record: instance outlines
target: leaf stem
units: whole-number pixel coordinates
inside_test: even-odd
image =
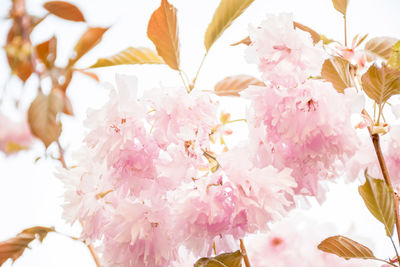
[[[204,63],[205,60],[208,54],[208,52],[206,52],[203,57],[196,74],[191,84],[190,85],[190,91],[192,91],[195,86],[197,80],[200,72]]]
[[[64,151],[59,141],[59,140],[56,141],[59,151],[59,160],[61,163],[63,167],[63,168],[67,169],[67,167],[64,156]]]
[[[179,75],[185,88],[187,93],[190,93],[190,90],[186,83],[182,74],[182,70],[179,69]]]
[[[240,244],[241,252],[243,256],[244,262],[246,267],[251,267],[249,258],[248,257],[246,249],[244,243],[242,239],[240,239]]]
[[[237,119],[235,120],[231,120],[226,122],[225,124],[237,122],[244,121],[242,122],[247,122],[247,119]]]
[[[344,15],[344,31],[345,45],[347,48],[347,17],[348,16]]]
[[[397,259],[399,259],[400,258],[395,244],[392,237],[390,237],[391,242],[395,251]]]
[[[383,155],[380,144],[380,138],[378,134],[373,134],[371,127],[370,125],[368,128],[372,142],[373,142],[374,147],[378,160],[382,173],[384,179],[387,185],[390,189],[392,191],[395,209],[396,230],[399,242],[400,244],[400,227],[399,206],[399,200],[396,195],[391,182],[389,174]],[[398,261],[400,265],[400,258],[398,258]]]

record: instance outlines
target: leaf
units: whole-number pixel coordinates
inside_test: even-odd
[[[393,193],[390,189],[386,184],[384,180],[374,178],[368,175],[367,170],[365,170],[365,174],[366,182],[361,186],[359,186],[359,192],[364,201],[365,205],[372,214],[376,218],[384,224],[386,233],[390,238],[393,234],[393,232],[395,221],[395,214],[393,197]]]
[[[388,61],[388,66],[397,70],[400,70],[400,41],[399,41],[393,46],[391,55]]]
[[[28,148],[28,147],[20,145],[20,144],[13,142],[9,142],[6,144],[5,151],[6,154],[10,154],[18,152],[22,150],[27,150]]]
[[[313,43],[314,45],[320,41],[321,40],[322,40],[321,36],[317,32],[310,28],[302,24],[295,21],[294,22],[294,27],[307,32],[309,33],[313,41]]]
[[[72,4],[67,2],[61,1],[51,1],[44,3],[44,8],[49,12],[54,15],[67,20],[79,22],[83,22],[86,20],[85,19],[82,13],[79,9],[79,8]]]
[[[134,48],[136,47],[130,47],[114,55],[106,58],[102,58],[98,59],[96,63],[89,68],[105,67],[118,65],[129,64],[164,64],[163,60],[157,53],[152,50],[148,48],[142,47]]]
[[[386,60],[388,60],[391,55],[393,47],[398,40],[396,38],[388,37],[377,37],[370,39],[365,45],[364,50],[375,56],[381,57],[382,58]]]
[[[100,81],[100,80],[97,74],[95,73],[80,69],[73,69],[73,72],[78,72],[89,77],[98,82]]]
[[[194,265],[194,267],[240,267],[242,266],[242,262],[243,256],[240,250],[238,250],[238,251],[230,253],[224,253],[219,255],[215,257],[209,258],[203,257],[205,258],[200,258]]]
[[[76,62],[84,55],[101,41],[103,35],[108,29],[109,28],[94,27],[92,28],[88,28],[86,32],[82,35],[80,39],[74,48],[75,53],[74,57],[70,59],[69,64],[69,66],[71,66]]]
[[[11,258],[14,263],[23,253],[26,247],[28,247],[29,243],[37,238],[41,243],[49,232],[55,232],[54,228],[50,228],[38,226],[26,229],[19,233],[14,237],[4,241],[0,242],[0,266],[6,261]]]
[[[214,43],[232,23],[233,21],[243,13],[254,0],[221,0],[220,4],[215,12],[211,22],[208,27],[206,31],[204,43],[206,50],[208,51]]]
[[[349,67],[350,69],[350,65],[348,61],[340,57],[336,56],[325,60],[324,64],[323,64],[321,72],[321,76],[326,80],[332,83],[333,87],[340,93],[344,93],[344,89],[348,88],[352,86],[351,81]]]
[[[170,67],[175,70],[179,70],[180,66],[179,36],[179,32],[177,22],[177,11],[175,7],[169,4],[167,0],[162,0],[159,8],[153,12],[148,24],[147,33],[149,39],[153,42],[156,47],[158,53],[164,60],[166,64]]]
[[[400,93],[400,72],[389,68],[385,66],[379,67],[372,65],[368,70],[361,78],[363,89],[368,96],[372,99],[378,104],[384,103],[392,96]]]
[[[347,9],[349,1],[350,0],[332,0],[332,2],[334,6],[334,8],[345,16],[346,16]]]
[[[320,41],[321,40],[323,40],[323,36],[317,33],[317,32],[310,28],[300,23],[294,21],[293,24],[294,28],[296,29],[296,28],[307,32],[310,34],[312,39],[313,39],[313,43],[314,45]],[[235,46],[241,44],[249,45],[251,44],[251,40],[249,36],[247,36],[247,37],[238,42],[231,44],[231,46]]]
[[[247,36],[247,37],[243,39],[238,42],[231,44],[231,46],[235,46],[241,44],[243,44],[249,46],[251,44],[251,40],[249,36]]]
[[[28,111],[28,120],[32,133],[42,141],[47,148],[52,142],[58,140],[59,136],[60,136],[62,127],[60,122],[57,121],[57,113],[62,112],[64,107],[63,92],[57,89],[53,89],[49,95],[44,95],[41,91],[32,103]]]
[[[214,88],[214,93],[220,96],[240,96],[239,93],[251,85],[261,86],[265,86],[264,82],[261,81],[254,77],[247,75],[236,75],[232,76],[229,76],[222,80],[217,83]]]
[[[328,238],[324,240],[318,245],[318,249],[328,253],[334,254],[340,257],[347,259],[355,258],[360,259],[376,259],[373,253],[370,249],[363,245],[349,238],[342,236],[333,236]]]
[[[46,65],[47,69],[51,69],[54,65],[57,55],[57,40],[55,36],[52,37],[52,38],[44,42],[39,44],[35,47],[36,53],[39,59]]]

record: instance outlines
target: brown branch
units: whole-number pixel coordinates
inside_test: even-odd
[[[380,138],[378,134],[377,133],[373,134],[371,127],[368,127],[371,139],[373,143],[378,160],[382,173],[384,179],[388,187],[389,187],[393,194],[393,198],[395,207],[395,213],[396,229],[399,242],[400,242],[400,227],[399,206],[399,201],[398,197],[397,197],[392,185],[389,174],[383,155],[380,144]],[[400,264],[400,260],[399,258],[399,262]]]
[[[249,258],[248,257],[246,249],[244,243],[242,239],[240,239],[240,244],[241,252],[243,256],[244,262],[246,267],[251,267]]]

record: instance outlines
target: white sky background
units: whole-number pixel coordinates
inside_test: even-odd
[[[61,184],[53,174],[58,162],[49,158],[34,163],[35,158],[44,155],[44,147],[38,143],[33,150],[9,157],[0,154],[0,240],[10,238],[25,228],[38,225],[55,226],[58,231],[77,236],[80,230],[79,226],[71,227],[63,222],[61,209],[63,188]],[[247,36],[247,29],[249,22],[256,26],[268,13],[293,12],[295,20],[329,37],[343,41],[343,23],[341,14],[334,10],[330,0],[256,0],[250,7],[224,34],[215,44],[207,58],[197,84],[200,89],[211,90],[216,82],[229,75],[245,73],[259,76],[256,66],[247,64],[243,57],[245,47],[241,46],[232,47],[228,45]],[[99,57],[111,55],[129,46],[154,47],[146,35],[147,22],[153,11],[159,6],[160,0],[75,0],[70,2],[81,8],[90,26],[112,26],[104,36],[103,41],[79,62],[78,66],[83,68],[92,65]],[[384,238],[384,227],[370,215],[358,195],[356,185],[351,186],[335,185],[322,208],[315,205],[310,212],[322,222],[335,222],[338,226],[338,234],[345,234],[352,225],[357,228],[358,240],[375,249],[377,256],[385,257],[393,254],[389,239]],[[218,0],[169,0],[177,7],[180,32],[182,68],[192,79],[204,53],[203,39],[205,30],[219,2]],[[370,33],[369,37],[380,36],[400,37],[400,0],[351,0],[348,12],[348,31],[349,41],[356,33]],[[39,266],[44,267],[61,266],[95,266],[87,249],[81,243],[51,233],[42,244],[32,243],[33,250],[27,250],[13,266]],[[106,90],[88,78],[76,73],[68,91],[76,115],[75,118],[63,117],[64,129],[61,141],[64,147],[68,150],[79,147],[84,131],[82,124],[88,107],[99,107],[107,98]],[[45,41],[55,34],[58,39],[58,66],[64,66],[76,42],[86,28],[86,24],[70,22],[50,16],[36,28],[32,39],[34,43]],[[137,75],[141,89],[150,89],[161,84],[168,86],[181,85],[178,74],[165,66],[122,66],[95,70],[101,80],[114,83],[115,73],[120,73]],[[26,110],[35,95],[37,82],[36,78],[28,81],[23,91],[19,82],[14,78],[9,82],[6,97],[9,100],[24,94],[24,99],[18,110],[8,101],[0,110],[13,118],[18,118],[22,110]],[[9,73],[5,53],[0,51],[0,88],[6,83]],[[232,113],[233,119],[243,117],[237,108],[237,100],[223,101],[224,110]],[[29,10],[37,15],[46,13],[41,5],[46,1],[36,0],[27,0]],[[4,45],[10,22],[0,21],[0,45]],[[10,7],[10,0],[0,0],[0,17],[5,17]],[[55,147],[50,147],[50,153],[55,152]],[[72,165],[67,154],[67,164]],[[10,266],[9,262],[3,266]]]

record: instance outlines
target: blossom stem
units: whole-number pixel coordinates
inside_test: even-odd
[[[399,200],[394,191],[393,188],[390,178],[388,170],[384,159],[380,144],[380,138],[378,134],[377,133],[373,134],[371,127],[368,127],[370,134],[375,150],[378,160],[382,173],[384,179],[388,187],[389,187],[393,194],[394,205],[395,207],[395,212],[396,230],[399,242],[400,244],[400,227],[399,206]],[[400,260],[398,257],[398,259],[400,265]]]
[[[59,151],[59,160],[61,163],[63,167],[63,168],[67,169],[67,167],[64,156],[64,151],[59,141],[59,140],[56,141]]]
[[[88,244],[87,246],[94,260],[97,267],[101,267],[100,261],[98,257],[98,256],[94,250],[93,246],[91,245],[93,244]]]
[[[244,262],[246,267],[251,267],[249,258],[248,257],[246,249],[244,243],[242,239],[240,239],[240,244],[241,252],[243,256]]]

